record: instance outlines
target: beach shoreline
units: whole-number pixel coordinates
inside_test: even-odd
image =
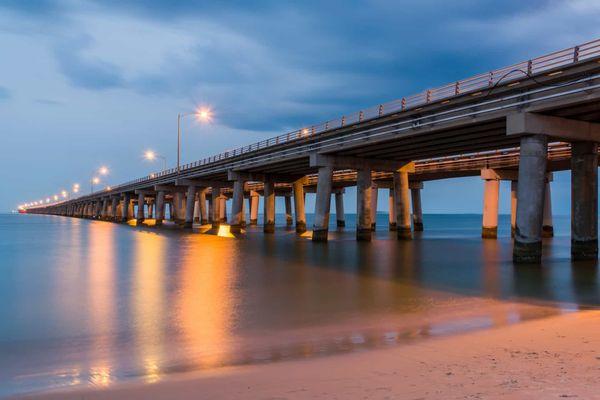
[[[581,311],[447,337],[433,338],[387,348],[299,360],[221,368],[208,371],[172,374],[157,383],[127,382],[104,388],[83,387],[11,397],[11,399],[43,400],[66,399],[185,399],[208,398],[244,399],[267,398],[310,399],[317,398],[421,399],[506,398],[521,399],[544,398],[567,398],[600,399],[600,330],[600,311]]]

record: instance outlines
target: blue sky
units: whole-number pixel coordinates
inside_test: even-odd
[[[0,4],[0,210],[9,211],[22,201],[41,199],[79,182],[85,190],[94,169],[107,164],[111,172],[105,183],[120,183],[160,168],[141,159],[144,149],[152,149],[167,156],[170,165],[175,164],[176,114],[206,103],[215,109],[215,122],[208,127],[189,120],[183,125],[183,162],[192,161],[232,148],[481,72],[600,37],[600,2],[588,0],[560,1],[347,1],[229,1],[93,1],[3,0]],[[477,177],[428,183],[423,194],[424,212],[481,212],[482,183]],[[569,213],[569,173],[560,173],[553,184],[554,209],[557,214]],[[501,212],[508,211],[508,188],[503,185]],[[386,200],[380,195],[383,209]]]

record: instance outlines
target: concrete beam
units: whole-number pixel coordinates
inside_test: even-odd
[[[155,196],[157,192],[153,190],[135,190],[135,194],[138,195],[141,193],[142,194],[146,196]]]
[[[389,172],[399,171],[403,169],[407,172],[414,172],[414,163],[403,161],[376,159],[369,159],[357,157],[345,156],[339,156],[327,155],[316,153],[311,153],[309,159],[310,167],[328,167],[342,169],[369,169],[377,171],[391,171]]]
[[[518,170],[512,170],[490,169],[486,168],[481,170],[481,178],[484,180],[507,180],[514,181],[518,180]]]
[[[183,178],[181,179],[176,179],[175,186],[183,186],[187,187],[190,186],[194,186],[199,188],[212,187],[220,187],[218,188],[232,187],[231,183],[227,181],[217,181],[213,180],[193,179]]]
[[[155,191],[176,192],[185,192],[187,191],[186,187],[182,186],[168,185],[155,185],[154,188]]]
[[[567,141],[589,141],[600,142],[600,124],[577,120],[545,115],[525,112],[508,115],[506,119],[507,135],[526,135],[537,134],[549,136]]]

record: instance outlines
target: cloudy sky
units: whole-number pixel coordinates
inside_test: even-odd
[[[555,1],[494,1],[490,0],[414,1],[373,0],[369,1],[158,1],[99,0],[95,1],[0,0],[0,211],[9,211],[21,202],[43,198],[79,182],[86,191],[91,174],[103,164],[111,171],[106,183],[120,183],[160,168],[142,159],[144,149],[152,149],[166,156],[171,166],[176,160],[176,113],[193,110],[197,105],[210,105],[215,111],[215,121],[207,126],[188,119],[183,126],[183,162],[191,161],[267,137],[485,71],[600,37],[600,1],[591,0]],[[482,181],[473,178],[428,183],[423,194],[425,212],[481,212]],[[568,172],[555,179],[553,198],[556,213],[568,213]],[[506,211],[509,203],[507,186],[502,187],[501,211]]]

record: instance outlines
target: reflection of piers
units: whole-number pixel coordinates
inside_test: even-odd
[[[156,225],[162,225],[167,204],[172,221],[187,229],[195,223],[212,224],[213,231],[229,220],[231,233],[242,233],[246,222],[245,198],[249,200],[250,225],[258,223],[258,195],[263,197],[263,232],[270,235],[275,229],[275,202],[277,196],[285,198],[286,225],[292,225],[292,196],[294,201],[296,232],[306,231],[305,192],[316,192],[315,212],[312,233],[312,241],[328,241],[331,195],[335,196],[338,228],[345,227],[343,196],[345,186],[356,186],[358,193],[356,239],[371,241],[378,189],[388,189],[390,194],[390,226],[400,240],[411,240],[414,232],[423,229],[420,193],[424,181],[467,176],[481,176],[484,182],[482,237],[494,239],[497,234],[499,181],[505,179],[514,182],[512,192],[515,262],[540,263],[542,237],[552,235],[550,188],[552,171],[571,169],[572,175],[572,210],[571,253],[574,260],[597,259],[597,143],[600,139],[597,108],[600,95],[600,44],[598,40],[441,87],[293,132],[116,186],[104,191],[59,202],[26,208],[27,212],[126,221],[135,218],[140,225],[155,215]],[[225,204],[232,198],[231,213],[228,220]]]

